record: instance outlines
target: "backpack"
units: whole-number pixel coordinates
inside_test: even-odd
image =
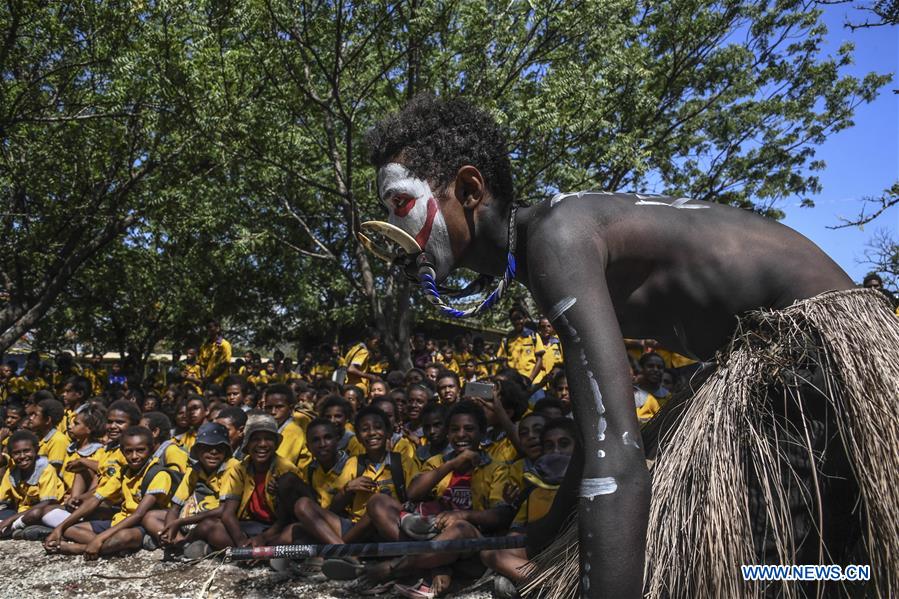
[[[167,468],[158,462],[156,462],[148,468],[140,484],[141,497],[145,496],[150,484],[159,472],[164,472],[170,477],[172,484],[172,494],[177,489],[183,477],[181,473]]]

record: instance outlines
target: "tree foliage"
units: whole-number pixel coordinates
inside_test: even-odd
[[[230,332],[252,344],[331,337],[343,325],[370,323],[382,330],[390,354],[398,363],[408,359],[407,337],[415,320],[428,312],[405,280],[367,256],[354,236],[361,221],[383,217],[361,140],[366,129],[418,92],[463,96],[494,114],[508,129],[518,199],[530,203],[560,189],[597,188],[666,192],[726,203],[778,217],[777,200],[797,194],[809,198],[820,189],[814,150],[827,136],[851,125],[854,107],[872,100],[890,77],[872,73],[860,79],[841,73],[853,57],[850,44],[830,56],[822,54],[824,27],[814,3],[786,0],[775,4],[689,0],[655,3],[613,0],[462,2],[458,0],[346,1],[249,0],[243,3],[179,0],[132,3],[11,2],[0,10],[5,35],[0,55],[0,183],[4,195],[2,280],[10,298],[0,313],[0,348],[7,346],[55,306],[43,329],[48,333],[69,327],[99,343],[132,344],[143,354],[162,339],[174,342],[198,327],[200,314],[225,315]],[[115,320],[126,323],[127,335],[118,334]]]

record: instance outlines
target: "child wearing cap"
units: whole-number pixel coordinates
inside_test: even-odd
[[[172,497],[172,505],[167,512],[153,510],[145,517],[144,526],[149,529],[160,529],[160,541],[165,546],[181,547],[189,543],[185,548],[185,556],[191,558],[201,557],[208,552],[209,545],[200,539],[205,537],[209,528],[215,526],[215,519],[221,517],[222,507],[219,497],[222,480],[227,470],[240,462],[233,458],[227,430],[223,425],[215,423],[205,423],[200,428],[190,455],[191,465]]]
[[[408,488],[408,500],[421,502],[415,514],[405,513],[401,504],[384,497],[373,498],[369,506],[373,522],[381,536],[389,540],[399,540],[402,532],[414,538],[432,538],[436,540],[475,538],[483,531],[504,530],[515,514],[504,501],[503,489],[508,479],[508,467],[479,448],[487,427],[486,417],[480,406],[470,401],[462,401],[452,406],[447,418],[448,439],[454,450],[449,455],[438,454],[427,460]],[[372,582],[379,583],[412,571],[432,571],[432,581],[412,591],[442,594],[450,587],[451,575],[448,566],[460,557],[456,554],[425,554],[388,560],[365,568],[335,570],[335,577],[342,578],[364,574]]]
[[[46,457],[38,455],[38,439],[32,431],[20,430],[12,434],[9,441],[9,449],[13,465],[6,471],[0,484],[0,503],[6,504],[6,509],[0,509],[0,535],[6,536],[15,530],[23,529],[28,525],[40,523],[45,515],[58,508],[58,504],[64,493],[64,485]]]
[[[98,487],[95,494],[86,500],[67,518],[57,526],[45,541],[45,549],[51,553],[57,552],[72,555],[82,554],[86,560],[93,560],[100,556],[138,549],[146,543],[145,536],[147,532],[141,524],[147,513],[153,509],[169,508],[171,495],[174,490],[172,473],[158,466],[151,458],[153,451],[153,435],[146,427],[132,426],[121,433],[121,451],[127,463],[118,475],[110,477]],[[109,520],[82,520],[92,515],[102,502],[109,499],[121,504],[121,509]]]
[[[219,499],[222,504],[221,518],[213,520],[196,534],[216,549],[251,544],[255,546],[268,543],[278,535],[291,518],[291,513],[295,497],[299,495],[301,485],[295,465],[278,455],[276,451],[281,439],[276,420],[267,414],[250,414],[244,429],[245,435],[242,449],[247,456],[226,470],[220,485]]]
[[[395,502],[404,502],[406,498],[406,484],[416,475],[416,467],[413,459],[387,449],[387,439],[392,431],[386,413],[373,406],[361,409],[356,417],[356,428],[359,439],[366,452],[363,456],[351,456],[341,471],[340,480],[344,484],[333,497],[328,510],[308,500],[301,499],[296,503],[295,515],[302,528],[316,540],[326,543],[340,543],[365,537],[377,531],[372,525],[372,518],[366,517],[368,507],[381,498],[388,498]],[[341,516],[345,511],[348,517]]]

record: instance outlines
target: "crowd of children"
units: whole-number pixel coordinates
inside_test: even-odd
[[[140,384],[120,367],[107,374],[95,357],[80,370],[72,360],[57,360],[57,371],[44,379],[38,357],[33,355],[19,374],[6,364],[0,374],[5,425],[0,431],[0,537],[41,541],[47,552],[95,558],[160,547],[167,558],[195,559],[226,547],[302,543],[340,544],[370,540],[445,540],[520,534],[547,513],[576,445],[562,349],[547,319],[539,319],[537,330],[528,329],[523,311],[511,311],[512,331],[492,353],[481,339],[461,336],[442,346],[418,333],[410,340],[413,368],[391,371],[374,332],[341,354],[329,344],[293,363],[278,352],[265,366],[252,352],[235,361],[216,321],[207,324],[208,342],[198,351],[186,350],[186,360]],[[412,597],[438,596],[449,591],[456,561],[478,562],[498,573],[498,585],[511,593],[527,574],[526,549],[503,549],[468,555],[436,553],[362,562],[354,558],[305,561],[299,571],[341,579],[360,579],[371,592],[393,589]],[[643,342],[628,346],[635,354],[635,408],[641,420],[651,418],[677,384],[669,355]]]

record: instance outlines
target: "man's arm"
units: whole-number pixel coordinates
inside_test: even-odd
[[[582,594],[586,596],[637,597],[642,595],[643,564],[650,495],[650,482],[642,449],[625,443],[626,439],[640,439],[633,401],[628,363],[616,314],[607,286],[605,270],[607,254],[601,237],[595,229],[570,221],[561,221],[555,213],[530,229],[527,250],[529,286],[543,312],[549,317],[560,336],[566,355],[566,372],[570,388],[575,422],[579,429],[582,444],[572,461],[546,522],[529,530],[532,551],[556,535],[571,510],[576,504],[579,518]]]

